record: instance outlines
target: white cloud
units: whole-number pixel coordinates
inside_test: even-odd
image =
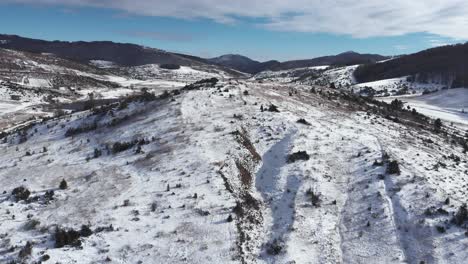
[[[468,39],[468,0],[395,0],[391,1],[379,0],[326,0],[237,0],[233,1],[213,0],[73,0],[2,0],[2,2],[36,4],[48,4],[64,6],[88,6],[110,8],[137,15],[173,17],[186,19],[203,18],[208,18],[220,23],[236,23],[241,17],[256,18],[261,18],[260,26],[271,30],[309,32],[324,32],[336,34],[344,34],[359,38],[378,36],[392,36],[418,32],[423,32],[458,39]]]

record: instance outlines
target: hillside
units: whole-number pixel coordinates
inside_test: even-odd
[[[83,101],[93,98],[96,104],[113,100],[139,92],[143,89],[157,94],[179,88],[196,81],[209,78],[230,79],[244,74],[232,70],[228,70],[215,66],[208,65],[190,66],[180,66],[176,69],[168,69],[156,64],[128,67],[118,67],[114,65],[108,68],[106,63],[96,61],[92,64],[84,64],[71,60],[67,60],[51,54],[41,54],[4,49],[0,49],[0,129],[15,126],[24,122],[29,119],[52,115],[57,111],[61,111],[62,104],[72,105],[68,108],[76,109]]]
[[[158,97],[147,95],[124,98],[115,104],[58,116],[3,135],[0,162],[3,194],[0,194],[0,262],[22,259],[34,261],[91,263],[95,262],[180,263],[398,263],[463,263],[467,257],[467,219],[461,205],[467,202],[467,161],[460,130],[447,124],[434,132],[433,120],[406,110],[317,85],[312,92],[310,86],[230,80],[225,82],[200,82]]]
[[[59,41],[49,41],[26,38],[14,35],[0,35],[0,48],[10,49],[35,53],[49,53],[62,58],[77,61],[83,63],[88,63],[94,60],[109,61],[121,66],[139,66],[147,64],[174,64],[186,66],[201,65],[208,64],[204,59],[191,56],[185,56],[161,50],[128,43],[118,43],[107,41],[99,41],[89,42],[79,41],[75,42]]]
[[[278,71],[318,66],[328,66],[332,65],[337,66],[371,63],[387,59],[387,57],[373,54],[361,54],[354,52],[346,52],[333,56],[327,56],[304,60],[297,60],[281,62],[275,61],[260,62],[252,60],[246,57],[238,55],[226,55],[211,59],[210,60],[211,62],[238,70],[247,73],[256,74],[265,71]]]
[[[369,82],[378,80],[409,76],[413,81],[425,83],[430,82],[436,82],[452,88],[461,87],[466,87],[468,83],[468,69],[467,65],[468,57],[468,43],[434,48],[416,53],[400,57],[380,63],[367,64],[359,67],[354,74],[358,82]]]

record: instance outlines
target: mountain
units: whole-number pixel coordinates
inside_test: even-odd
[[[386,79],[409,76],[412,81],[423,82],[436,82],[441,83],[450,87],[466,87],[468,83],[468,43],[433,48],[413,54],[401,56],[397,58],[380,63],[374,63],[363,65],[357,68],[354,75],[358,82],[368,82]]]
[[[233,264],[294,263],[415,263],[428,260],[438,263],[464,263],[468,255],[466,233],[468,218],[464,205],[467,197],[466,179],[467,159],[459,140],[462,131],[455,131],[447,124],[442,127],[443,133],[434,133],[432,120],[395,106],[356,96],[326,87],[286,84],[253,82],[249,80],[227,81],[199,86],[203,82],[154,97],[149,95],[124,97],[110,105],[44,119],[28,120],[27,125],[0,135],[0,213],[0,263],[224,263]],[[14,122],[10,117],[3,122]]]
[[[183,55],[169,52],[153,48],[150,48],[134,44],[122,43],[117,43],[109,41],[97,41],[89,42],[79,41],[75,42],[59,41],[49,41],[26,38],[14,35],[0,35],[0,48],[10,49],[38,53],[50,53],[62,58],[68,59],[84,63],[91,61],[109,61],[121,66],[138,66],[148,64],[174,64],[186,66],[201,65],[209,63],[205,60],[194,56]]]
[[[210,62],[232,68],[244,72],[254,74],[267,70],[275,71],[317,66],[330,65],[351,65],[369,63],[375,62],[387,59],[387,57],[375,54],[361,54],[351,51],[332,56],[327,56],[311,59],[280,62],[274,60],[265,62],[259,62],[244,56],[231,54],[209,59]]]
[[[227,55],[223,55],[219,57],[209,59],[207,60],[213,63],[234,69],[247,73],[256,73],[259,69],[260,62],[251,59],[241,55],[229,54]]]
[[[373,54],[362,54],[350,51],[336,55],[320,57],[312,59],[304,60],[296,60],[284,62],[280,65],[282,70],[296,68],[309,67],[313,66],[336,65],[344,66],[362,64],[367,63],[371,63],[387,59],[387,57],[381,55]]]
[[[205,63],[203,58],[173,53],[167,55],[196,64],[177,67],[162,67],[157,63],[132,66],[120,66],[115,58],[103,56],[90,60],[81,53],[71,60],[63,54],[73,54],[74,44],[63,48],[60,56],[55,53],[31,52],[0,48],[0,231],[0,263],[226,263],[230,264],[301,263],[465,263],[468,256],[467,167],[468,139],[465,134],[468,126],[468,116],[460,110],[467,107],[468,89],[452,89],[423,96],[377,99],[352,93],[355,85],[353,73],[358,66],[297,68],[280,71],[265,71],[250,78],[236,78],[226,72],[223,67]],[[257,62],[238,55],[230,55],[219,59],[216,63],[272,69],[317,63],[307,60],[285,65],[277,61]],[[340,63],[362,57],[351,51],[322,61]]]

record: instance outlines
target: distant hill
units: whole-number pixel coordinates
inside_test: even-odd
[[[197,57],[172,53],[161,50],[128,43],[118,43],[107,41],[100,41],[88,42],[80,41],[76,42],[58,41],[49,41],[26,38],[14,35],[0,35],[0,48],[10,49],[38,53],[51,53],[59,57],[76,61],[83,63],[87,63],[92,60],[110,61],[122,66],[138,66],[148,64],[174,64],[186,66],[199,65],[209,63],[205,60]]]
[[[408,76],[413,80],[419,82],[435,82],[442,83],[451,87],[466,87],[468,84],[468,43],[462,44],[439,47],[426,50],[410,55],[406,55],[380,63],[374,63],[363,65],[357,68],[354,75],[358,82],[368,82],[399,77]]]
[[[374,54],[361,54],[354,52],[347,52],[332,56],[327,56],[303,60],[296,60],[283,62],[275,61],[275,60],[264,62],[259,62],[240,55],[225,55],[207,60],[207,61],[248,73],[255,74],[262,71],[269,70],[275,71],[316,66],[331,65],[353,65],[358,64],[371,63],[387,59],[387,57]]]
[[[267,70],[274,71],[316,66],[329,65],[346,65],[370,63],[386,59],[384,56],[372,54],[361,54],[354,52],[347,52],[333,56],[328,56],[311,59],[281,62],[274,60],[263,62],[256,61],[244,56],[231,54],[209,59],[202,58],[190,55],[169,52],[154,48],[145,47],[140,45],[125,43],[117,43],[109,41],[95,41],[91,42],[79,41],[75,42],[61,41],[48,41],[21,37],[16,35],[4,35],[0,34],[0,48],[36,53],[51,53],[58,57],[83,63],[88,63],[91,61],[100,61],[111,62],[119,66],[139,66],[149,64],[174,64],[184,66],[217,65],[224,68],[225,71],[229,71],[228,68],[247,73],[254,74]]]

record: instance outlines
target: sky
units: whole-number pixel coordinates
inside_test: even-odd
[[[227,54],[241,54],[260,61],[275,59],[282,61],[296,59],[304,59],[350,51],[387,55],[407,54],[437,46],[466,42],[468,38],[468,1],[464,0],[387,0],[326,0],[238,0],[234,1],[214,0],[0,0],[0,33],[49,40],[82,41],[109,40],[119,42],[134,43],[175,52],[179,52],[207,58]]]

